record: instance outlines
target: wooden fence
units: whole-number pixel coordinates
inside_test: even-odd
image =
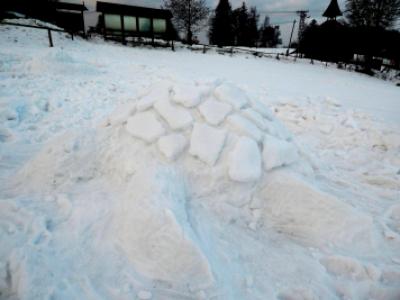
[[[274,58],[278,60],[291,61],[296,62],[298,59],[302,61],[309,61],[311,65],[316,63],[327,66],[331,65],[335,65],[339,68],[346,69],[357,69],[363,65],[358,60],[354,60],[348,63],[338,62],[321,61],[319,60],[299,57],[297,52],[292,49],[291,51],[285,50],[281,53],[277,52],[271,52],[261,51],[257,49],[250,49],[236,46],[226,47],[220,47],[213,45],[198,44],[192,45],[176,44],[176,47],[184,48],[196,52],[206,53],[212,51],[214,51],[219,54],[224,55],[245,54],[260,58]],[[49,43],[50,48],[54,46],[52,35],[52,32],[62,32],[71,35],[72,41],[74,37],[73,33],[62,29],[58,29],[45,26],[39,26],[6,22],[1,21],[0,24],[15,26],[25,27],[43,30],[47,30]],[[380,72],[384,72],[388,70],[399,70],[399,68],[391,65],[383,64]],[[174,52],[175,47],[172,40],[172,49]],[[152,44],[154,45],[154,40]]]
[[[54,28],[46,26],[39,26],[33,25],[23,24],[8,22],[1,21],[0,24],[4,25],[8,25],[15,26],[31,28],[43,30],[46,30],[49,42],[49,46],[53,48],[54,44],[52,36],[52,32],[61,32],[70,34],[72,41],[74,38],[73,33],[65,31],[66,30]]]

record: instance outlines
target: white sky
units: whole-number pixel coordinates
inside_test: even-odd
[[[296,19],[298,25],[298,17],[294,14],[281,14],[271,13],[274,11],[284,11],[309,10],[311,18],[309,20],[314,18],[319,21],[324,19],[320,17],[329,4],[330,0],[245,0],[247,6],[256,6],[260,14],[260,25],[263,21],[265,16],[269,11],[270,20],[272,25],[280,25],[284,45],[288,43],[293,20]],[[107,2],[122,3],[141,6],[154,7],[158,8],[162,4],[162,0],[103,0]],[[95,6],[96,0],[86,0],[85,3],[90,10],[95,10]],[[244,0],[229,0],[233,8],[239,7]],[[208,41],[206,31],[198,35],[202,43]],[[211,9],[215,8],[219,0],[207,0]],[[345,0],[338,0],[340,8],[344,11]],[[294,38],[296,41],[297,35],[297,28],[295,28]],[[75,3],[78,0],[68,0]]]

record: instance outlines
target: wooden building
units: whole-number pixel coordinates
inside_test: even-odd
[[[173,29],[171,21],[172,15],[169,10],[126,5],[97,1],[97,11],[101,13],[102,25],[103,34],[105,38],[112,37],[117,37],[121,39],[123,43],[126,43],[126,37],[143,37],[150,38],[154,44],[155,37],[169,41],[173,39]]]
[[[84,36],[85,34],[84,11],[87,11],[83,1],[82,4],[75,3],[59,2],[54,2],[55,17],[55,21],[56,25],[72,33],[82,32]]]

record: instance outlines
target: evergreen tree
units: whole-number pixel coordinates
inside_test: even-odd
[[[256,7],[252,7],[248,16],[248,28],[249,32],[248,41],[248,46],[252,47],[257,46],[259,35],[258,25],[259,15],[258,15]]]
[[[346,5],[346,17],[350,20],[351,25],[356,26],[362,26],[382,28],[387,28],[393,25],[396,20],[400,15],[400,0],[347,0]]]
[[[238,8],[233,11],[233,17],[234,39],[234,44],[240,46],[253,47],[257,45],[259,35],[258,26],[258,22],[259,16],[255,7],[252,7],[249,12],[245,3],[243,2],[241,7]]]
[[[209,34],[210,44],[215,44],[219,46],[219,47],[223,46],[232,45],[234,40],[233,33],[233,16],[231,6],[228,0],[220,0],[215,10],[215,14],[211,20]]]
[[[268,22],[264,22],[264,26],[261,28],[260,33],[260,46],[263,47],[273,48],[282,43],[282,41],[280,37],[281,34],[279,26],[270,26]]]
[[[193,42],[193,33],[197,32],[203,27],[204,21],[207,17],[209,13],[209,9],[206,4],[205,0],[164,0],[164,7],[168,9],[172,12],[174,18],[174,22],[178,30],[185,32],[186,38],[187,43],[192,44]]]
[[[248,18],[248,11],[245,3],[243,2],[241,7],[238,8],[233,11],[234,23],[235,41],[235,45],[242,46],[247,46],[248,42],[248,36],[249,32],[248,23],[249,25]]]

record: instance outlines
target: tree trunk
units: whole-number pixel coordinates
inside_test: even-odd
[[[192,45],[192,37],[193,39],[191,28],[191,16],[192,18],[191,12],[192,14],[191,7],[191,0],[188,0],[188,19],[187,36],[187,43],[190,45]]]

